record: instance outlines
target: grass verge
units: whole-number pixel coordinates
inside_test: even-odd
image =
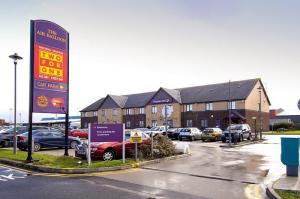
[[[273,131],[273,134],[272,131],[266,132],[262,134],[267,135],[300,135],[300,130],[293,130],[289,131],[280,131],[282,132]]]
[[[104,161],[92,161],[92,163],[89,167],[85,160],[77,159],[79,158],[61,156],[57,156],[49,155],[45,154],[33,153],[33,159],[36,160],[33,164],[39,166],[45,166],[55,168],[92,168],[112,167],[119,166],[126,166],[134,163],[136,162],[130,159],[127,159],[125,164],[123,164],[122,160]],[[22,151],[18,151],[16,155],[13,154],[12,150],[4,149],[0,149],[0,158],[8,159],[22,162],[26,162],[25,161],[27,157],[27,152]],[[81,161],[82,163],[80,164],[77,162]]]
[[[286,191],[280,190],[276,190],[277,194],[283,199],[299,199],[300,197],[300,192],[292,191]]]

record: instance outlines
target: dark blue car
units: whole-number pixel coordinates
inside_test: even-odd
[[[65,136],[62,132],[58,131],[43,131],[37,130],[32,132],[33,134],[34,146],[33,144],[34,151],[38,151],[42,148],[61,148],[65,147]],[[27,143],[28,137],[28,132],[27,132],[20,135],[18,135],[18,148],[21,150],[26,150],[28,147]],[[76,148],[77,145],[81,144],[81,142],[79,138],[69,136],[68,139],[68,147],[71,148]]]

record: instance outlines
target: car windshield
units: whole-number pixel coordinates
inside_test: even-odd
[[[242,125],[234,125],[230,126],[230,129],[233,130],[242,130]],[[226,129],[229,130],[229,128]]]
[[[158,127],[152,127],[151,130],[154,131],[159,131],[161,129]]]
[[[179,132],[191,132],[191,129],[183,129]]]
[[[204,129],[204,133],[213,133],[213,129]]]

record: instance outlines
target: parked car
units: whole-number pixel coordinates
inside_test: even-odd
[[[65,145],[65,136],[62,132],[49,130],[51,131],[45,130],[35,130],[32,132],[34,143],[33,147],[34,151],[38,151],[42,148],[63,148]],[[25,132],[25,133],[18,135],[18,148],[21,150],[26,150],[28,147],[27,143],[28,141],[28,132]],[[81,143],[80,139],[75,137],[69,136],[68,139],[68,144],[69,148],[76,148],[77,145],[81,144]]]
[[[232,142],[240,142],[244,140],[245,139],[250,140],[252,136],[251,133],[252,133],[251,130],[250,126],[247,124],[233,124],[224,131],[221,138],[222,142],[225,142],[229,140],[229,130],[230,128]]]
[[[95,143],[91,143],[91,158],[94,159],[108,161],[119,158],[121,158],[122,154],[122,142],[99,142]],[[134,152],[135,148],[135,144],[130,142],[130,137],[132,130],[126,130],[125,133],[125,153],[127,154],[131,154]],[[87,144],[81,144],[76,147],[75,152],[75,156],[78,157],[85,159],[86,158]],[[139,133],[142,135],[142,139],[144,144],[150,144],[150,137],[145,133],[140,131]]]
[[[223,131],[219,128],[205,128],[203,131],[202,135],[201,136],[201,140],[204,141],[217,141],[221,140],[222,132]]]
[[[171,128],[167,130],[167,136],[171,139],[173,139],[178,140],[179,134],[182,128]]]
[[[86,129],[74,129],[75,130],[71,130],[69,133],[69,136],[81,138],[86,139],[88,138],[88,130]]]
[[[201,135],[202,133],[199,129],[195,127],[190,127],[192,128],[185,128],[181,129],[180,133],[179,134],[178,138],[180,141],[184,139],[187,139],[193,141],[199,139],[201,139]]]
[[[157,127],[153,127],[149,130],[145,132],[151,137],[153,133],[153,136],[160,135],[158,134],[166,135],[166,133],[169,128],[169,127],[168,125],[166,130],[166,126],[155,126]]]
[[[14,128],[10,128],[0,133],[0,146],[3,147],[11,147],[13,144],[14,132]],[[37,130],[60,131],[59,129],[50,127],[42,126],[32,126],[32,130]],[[16,129],[16,134],[19,135],[23,133],[28,131],[28,127],[26,126],[17,126]]]

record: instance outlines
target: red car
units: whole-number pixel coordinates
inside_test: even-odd
[[[85,129],[75,129],[69,132],[69,136],[81,138],[87,139],[88,137],[88,131]]]
[[[100,143],[92,143],[91,146],[91,158],[94,159],[108,161],[122,157],[122,142],[104,142]],[[134,152],[135,148],[135,144],[129,141],[130,137],[130,131],[126,131],[125,134],[125,140],[126,138],[125,147],[125,153],[128,154]],[[81,144],[83,145],[78,145],[75,151],[75,156],[78,157],[82,158],[86,158],[86,149],[87,145],[85,144]],[[142,132],[140,132],[142,136],[143,142],[145,144],[150,144],[150,137],[146,134]]]

